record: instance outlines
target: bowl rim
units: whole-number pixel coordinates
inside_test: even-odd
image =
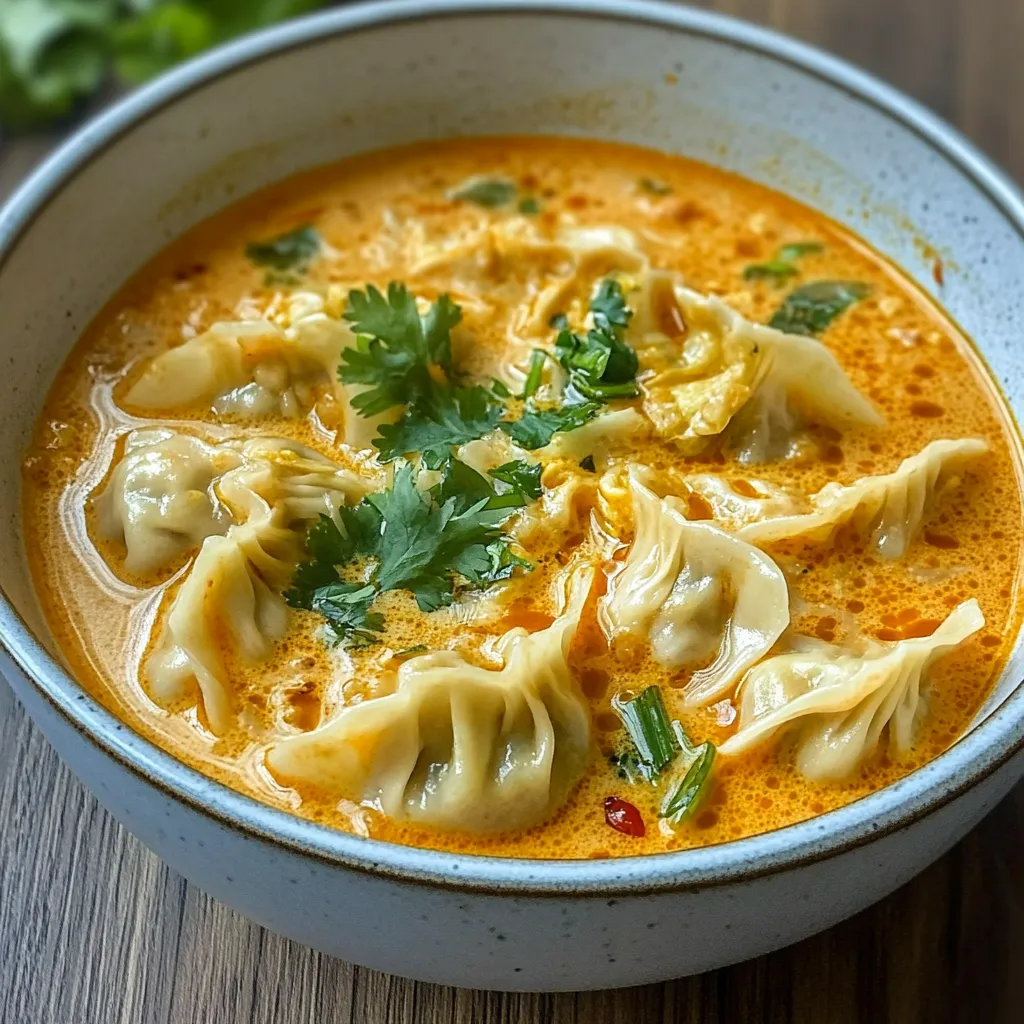
[[[505,896],[626,896],[697,890],[746,882],[833,857],[905,828],[940,809],[997,771],[1024,748],[1024,686],[1018,685],[990,716],[940,756],[892,785],[830,812],[773,831],[717,845],[652,855],[594,860],[531,860],[434,851],[366,838],[316,824],[242,794],[192,769],[132,730],[93,699],[45,649],[0,588],[0,645],[43,700],[87,742],[166,796],[239,835],[267,842],[321,863],[407,883]],[[396,25],[452,17],[510,15],[579,17],[666,29],[754,51],[809,74],[871,106],[925,142],[991,201],[1024,239],[1024,197],[1010,179],[951,126],[902,93],[840,59],[767,29],[721,14],[650,0],[376,0],[314,14],[259,32],[194,59],[130,95],[81,128],[34,171],[0,210],[0,271],[25,232],[81,169],[151,116],[203,86],[262,60],[337,36]]]

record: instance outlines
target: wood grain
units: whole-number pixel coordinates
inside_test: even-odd
[[[298,946],[256,926],[184,882],[112,821],[61,763],[18,706],[0,693],[0,1021],[4,1024],[385,1024],[636,1024],[680,1022],[985,1022],[1020,1020],[1024,994],[1024,787],[1020,787],[950,854],[894,895],[833,930],[775,954],[699,977],[627,991],[550,996],[480,993],[412,983],[365,971]],[[1024,0],[719,0],[702,5],[769,24],[842,54],[910,92],[958,125],[1020,180],[1024,180],[1024,120],[1017,107],[1024,90]],[[0,193],[7,192],[50,142],[4,143],[0,152]]]

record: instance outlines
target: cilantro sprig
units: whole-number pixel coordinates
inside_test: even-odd
[[[568,373],[571,387],[584,398],[599,401],[635,397],[637,393],[636,376],[639,364],[636,353],[623,337],[633,312],[627,307],[620,284],[613,279],[604,279],[590,303],[593,326],[584,334],[575,334],[566,326],[561,329],[555,342],[554,353],[556,359]]]
[[[454,447],[482,437],[496,427],[502,415],[502,408],[495,400],[492,392],[481,386],[459,388],[436,388],[426,394],[416,407],[411,407],[396,424],[381,424],[375,444],[383,461],[388,462],[413,452],[419,453],[426,468],[437,468]]]
[[[461,308],[443,294],[421,317],[414,297],[401,282],[390,282],[386,295],[371,284],[363,291],[352,289],[344,316],[357,336],[357,346],[342,350],[339,378],[345,384],[367,385],[366,389],[352,399],[352,406],[363,416],[372,416],[398,405],[415,405],[432,397],[438,386],[438,376],[443,382],[451,370],[451,331],[461,320]]]
[[[373,643],[384,624],[382,616],[371,609],[378,595],[386,591],[405,590],[413,594],[421,611],[432,611],[451,603],[459,587],[479,588],[510,577],[517,569],[530,565],[511,549],[511,542],[500,527],[527,499],[515,491],[499,495],[484,476],[449,456],[439,484],[426,494],[416,487],[416,473],[408,464],[397,468],[391,488],[368,496],[355,508],[339,508],[336,519],[324,515],[308,530],[306,544],[310,559],[299,564],[285,598],[291,606],[322,614],[337,639],[351,645]]]
[[[817,241],[791,242],[780,247],[773,258],[763,263],[748,265],[743,272],[743,280],[769,280],[776,286],[780,286],[790,278],[798,275],[800,271],[797,263],[803,256],[823,253],[825,246]]]
[[[254,264],[282,274],[289,273],[300,274],[305,272],[321,250],[321,238],[316,229],[309,225],[303,225],[268,240],[249,243],[246,247],[246,256]]]
[[[528,404],[519,419],[502,421],[498,425],[518,446],[531,451],[544,447],[550,443],[555,433],[570,431],[582,426],[596,416],[601,409],[601,402],[581,402],[563,406],[557,409],[540,409]]]
[[[74,113],[78,106],[114,77],[122,84],[136,84],[197,53],[241,34],[323,6],[325,0],[4,0],[0,7],[0,128],[9,129],[37,128]]]

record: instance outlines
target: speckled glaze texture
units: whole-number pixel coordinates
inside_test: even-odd
[[[2,359],[0,536],[0,666],[28,710],[63,757],[118,819],[188,878],[260,922],[307,944],[371,967],[448,984],[489,988],[567,989],[638,984],[703,970],[767,951],[833,924],[900,885],[955,842],[1024,773],[1024,697],[1020,646],[972,731],[941,758],[879,794],[799,825],[719,847],[619,861],[517,862],[408,849],[337,833],[262,806],[196,774],[132,733],[81,692],[62,667],[35,606],[21,548],[18,493],[20,456],[53,373],[91,317],[126,278],[169,240],[231,200],[298,170],[371,148],[457,133],[566,132],[616,139],[684,153],[777,187],[847,223],[919,279],[977,341],[1014,411],[1024,411],[1024,377],[1016,364],[1024,291],[1024,207],[1014,188],[949,128],[876,81],[804,46],[720,17],[642,2],[476,2],[351,6],[265,33],[185,66],[89,125],[31,178],[0,214],[0,355]],[[936,253],[946,264],[941,290],[930,275]]]

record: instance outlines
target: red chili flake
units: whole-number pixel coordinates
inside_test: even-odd
[[[639,811],[633,804],[616,797],[607,797],[604,802],[605,817],[607,824],[617,831],[633,837],[643,837],[646,832],[644,821]]]

